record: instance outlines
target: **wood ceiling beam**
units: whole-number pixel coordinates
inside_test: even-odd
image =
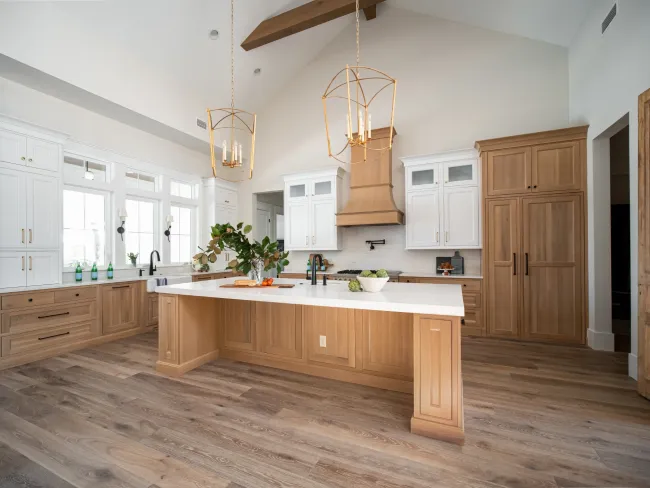
[[[248,51],[338,18],[355,12],[356,6],[356,0],[314,0],[271,18],[267,19],[260,23],[241,45],[244,50]],[[376,5],[386,0],[360,0],[360,8],[364,10],[365,17],[368,21],[376,18]]]

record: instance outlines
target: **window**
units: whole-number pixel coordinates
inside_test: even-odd
[[[64,229],[63,242],[64,266],[73,267],[79,262],[89,265],[95,262],[100,266],[105,265],[106,222],[107,194],[85,190],[78,190],[64,189],[63,194],[63,225]]]
[[[65,156],[64,161],[63,172],[65,180],[74,184],[78,181],[84,180],[90,180],[100,182],[107,182],[107,166],[101,163],[93,162],[67,156]]]
[[[171,214],[174,220],[172,224],[170,239],[171,257],[171,263],[182,263],[191,262],[192,254],[191,242],[192,228],[192,222],[193,212],[190,208],[175,206],[171,206]]]
[[[149,200],[144,200],[126,199],[125,204],[128,217],[127,216],[125,227],[126,231],[124,235],[125,239],[126,253],[131,253],[138,254],[138,263],[149,263],[150,253],[154,250],[157,207],[157,202]]]
[[[170,193],[172,196],[176,196],[189,199],[193,198],[192,186],[191,184],[173,180],[171,180],[170,187]]]
[[[128,170],[125,174],[125,183],[127,188],[132,188],[149,191],[156,191],[156,180],[155,176],[149,174],[137,172],[133,170]]]

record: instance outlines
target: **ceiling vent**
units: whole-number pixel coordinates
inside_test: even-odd
[[[200,128],[204,130],[207,130],[207,122],[201,119],[197,118],[196,121],[196,125]]]
[[[618,2],[615,2],[611,9],[603,21],[601,27],[601,33],[604,34],[616,16],[617,14],[618,6]]]

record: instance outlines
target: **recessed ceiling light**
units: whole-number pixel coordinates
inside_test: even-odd
[[[254,75],[259,75],[261,73],[261,69],[260,68],[256,68],[254,71]]]
[[[209,37],[211,40],[215,40],[218,39],[219,35],[219,31],[215,29],[212,29],[209,33]]]

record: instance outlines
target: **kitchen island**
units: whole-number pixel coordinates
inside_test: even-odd
[[[390,390],[414,393],[414,411],[411,420],[411,432],[458,443],[463,443],[463,407],[460,350],[460,327],[464,310],[461,286],[456,284],[408,284],[388,283],[379,294],[348,292],[347,282],[312,285],[306,280],[280,279],[275,283],[296,285],[292,288],[225,288],[221,286],[234,282],[234,278],[159,287],[159,353],[156,367],[161,374],[179,376],[205,363],[220,357]]]

